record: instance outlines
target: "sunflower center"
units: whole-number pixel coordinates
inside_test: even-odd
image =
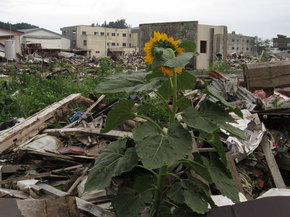
[[[166,40],[160,40],[155,42],[154,41],[152,48],[159,47],[166,48],[170,48],[174,51],[175,55],[177,55],[177,51],[175,46],[173,44]]]

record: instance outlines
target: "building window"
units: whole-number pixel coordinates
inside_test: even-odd
[[[207,41],[200,41],[200,53],[206,53],[207,47]]]
[[[109,36],[109,33],[107,33],[107,36]]]
[[[99,32],[94,32],[94,35],[98,36],[99,34]]]
[[[122,36],[125,37],[126,37],[126,33],[123,33]]]
[[[117,33],[117,36],[119,36],[119,33]]]
[[[248,48],[245,49],[248,50]]]
[[[109,46],[109,43],[107,43],[107,46]]]
[[[82,31],[82,35],[86,35],[86,31]]]
[[[76,44],[76,40],[73,40],[72,43],[73,46],[77,45]]]
[[[249,43],[249,40],[246,40],[247,43]]]
[[[86,46],[87,44],[87,40],[83,40],[83,45]]]
[[[233,42],[236,40],[232,39],[232,43]]]
[[[129,47],[131,48],[131,43],[129,43]]]
[[[131,34],[129,34],[129,37],[131,37]]]
[[[101,32],[101,36],[104,36],[104,32]]]
[[[119,46],[119,43],[117,43],[117,46]]]
[[[115,43],[112,43],[112,46],[115,46]]]
[[[237,50],[239,50],[239,47],[237,47]]]
[[[95,53],[100,53],[100,51],[95,51]]]
[[[115,33],[112,33],[112,36],[115,36]]]
[[[125,47],[126,47],[126,43],[122,43],[122,46]]]
[[[244,47],[242,47],[242,50],[244,50]]]
[[[237,39],[237,42],[239,42],[239,39]]]
[[[72,30],[72,34],[76,34],[76,30]]]
[[[232,50],[234,50],[234,47],[232,47]]]
[[[63,31],[62,34],[64,36],[66,36],[66,31]]]

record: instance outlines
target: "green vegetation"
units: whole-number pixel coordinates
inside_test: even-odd
[[[0,21],[0,27],[10,29],[10,25],[12,30],[25,29],[40,28],[37,26],[26,23],[22,23],[24,22],[20,23],[12,24],[8,22],[7,23],[3,22]]]
[[[231,66],[224,61],[220,59],[216,59],[218,60],[215,60],[207,71],[207,73],[208,75],[211,71],[216,70],[220,72],[229,74],[234,73]]]
[[[100,26],[104,27],[115,28],[119,28],[123,29],[131,27],[129,26],[131,25],[127,24],[125,19],[117,19],[117,21],[110,21],[108,24],[105,20],[104,23]]]

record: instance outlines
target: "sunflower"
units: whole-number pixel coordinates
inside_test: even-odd
[[[179,56],[182,52],[183,54],[183,48],[178,47],[179,41],[180,40],[174,41],[173,37],[168,38],[168,36],[164,33],[154,32],[154,36],[153,38],[151,37],[149,42],[145,43],[144,51],[146,52],[146,56],[144,57],[145,61],[146,62],[150,65],[153,63],[154,59],[153,51],[154,47],[170,48],[175,52],[175,56]],[[172,76],[173,74],[173,69],[168,67],[162,66],[161,66],[160,70],[162,71],[164,75]],[[181,73],[183,68],[180,68],[176,69],[176,72],[180,74]]]

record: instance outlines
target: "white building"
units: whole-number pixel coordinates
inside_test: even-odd
[[[24,46],[31,44],[40,44],[42,50],[66,50],[70,49],[70,40],[57,33],[51,31],[43,28],[37,28],[33,29],[27,29],[19,30],[25,33],[20,37],[20,43]]]

